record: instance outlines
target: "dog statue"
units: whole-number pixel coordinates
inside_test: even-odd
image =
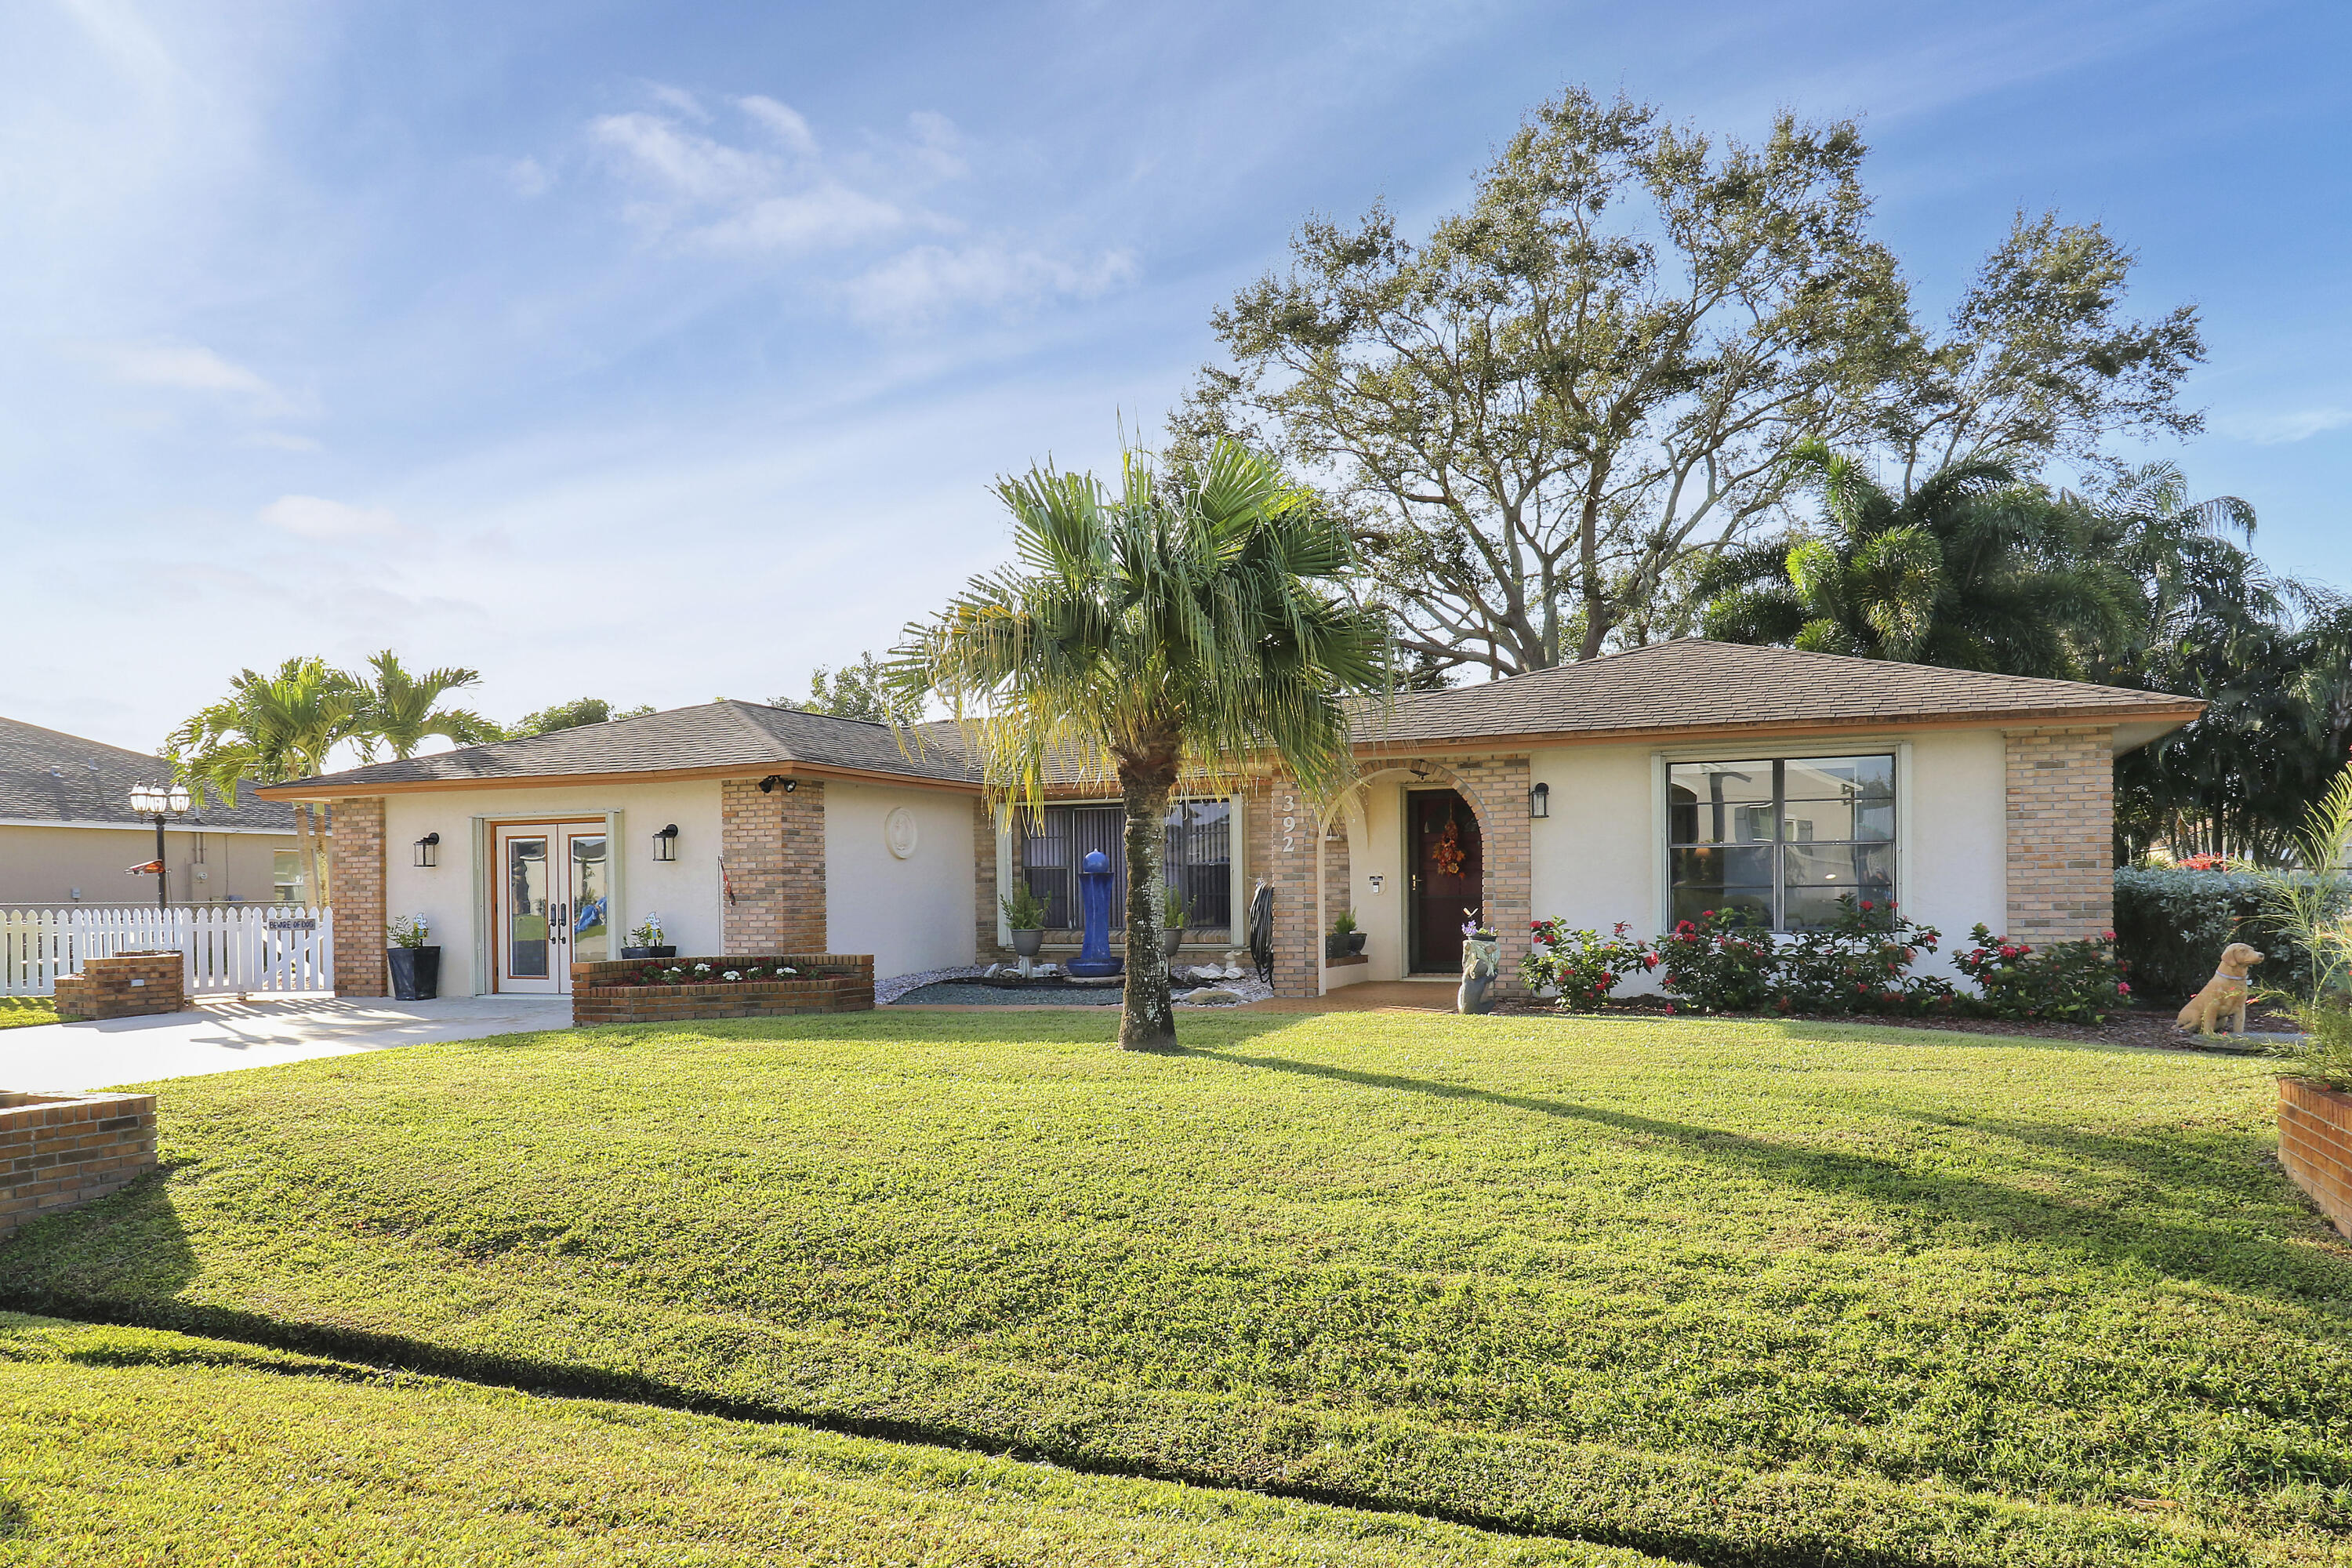
[[[2264,960],[2266,955],[2242,942],[2232,942],[2223,949],[2216,973],[2178,1015],[2177,1026],[2183,1029],[2194,1028],[2208,1037],[2216,1034],[2216,1024],[2227,1018],[2231,1033],[2244,1034],[2250,988],[2247,976],[2252,967]]]

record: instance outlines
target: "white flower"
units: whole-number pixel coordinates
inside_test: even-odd
[[[696,973],[709,973],[710,965],[707,963],[698,963],[694,967]]]
[[[738,972],[730,970],[724,973],[721,977],[723,980],[731,982],[742,980],[742,975]]]
[[[783,966],[779,966],[777,972],[778,975],[796,975],[799,972],[793,968]]]

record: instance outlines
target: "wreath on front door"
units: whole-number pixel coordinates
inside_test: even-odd
[[[1433,861],[1439,872],[1450,876],[1460,876],[1466,858],[1466,853],[1461,842],[1460,827],[1454,810],[1449,806],[1448,819],[1432,851]]]

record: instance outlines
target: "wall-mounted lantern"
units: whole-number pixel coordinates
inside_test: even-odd
[[[654,858],[656,861],[667,862],[675,861],[677,858],[677,845],[679,830],[677,825],[670,824],[653,834]]]
[[[1548,818],[1550,790],[1548,783],[1539,782],[1533,786],[1529,793],[1530,817],[1536,819]]]
[[[432,832],[414,842],[413,849],[413,864],[419,868],[433,868],[437,866],[437,854],[440,837],[437,832]]]

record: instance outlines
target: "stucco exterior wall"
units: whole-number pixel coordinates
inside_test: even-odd
[[[827,952],[873,955],[878,978],[975,963],[976,850],[989,850],[992,880],[993,839],[976,841],[974,808],[965,795],[835,782],[825,785],[824,823],[827,903]],[[913,850],[902,858],[892,851],[886,828],[893,811],[907,811],[915,827]]]
[[[719,875],[720,784],[709,780],[549,788],[466,790],[393,795],[385,797],[385,908],[389,915],[424,914],[442,952],[440,990],[446,997],[489,992],[490,977],[474,969],[477,899],[488,869],[474,868],[474,816],[520,823],[621,813],[619,909],[610,927],[619,936],[656,910],[668,940],[684,952],[722,952]],[[423,869],[411,864],[413,842],[433,831],[441,835],[439,866]],[[677,861],[655,862],[652,834],[671,822],[679,826]]]
[[[0,824],[0,902],[47,906],[153,904],[156,891],[154,878],[125,876],[125,868],[154,858],[152,826],[28,826]],[[296,836],[167,829],[165,837],[172,903],[269,902],[273,896],[274,850],[297,848]],[[195,859],[200,840],[203,859]]]
[[[1949,951],[1976,921],[2001,926],[2008,900],[2008,765],[2004,738],[1999,730],[1917,731],[1906,737],[1856,738],[1831,742],[1727,743],[1708,754],[1763,756],[1894,750],[1898,757],[1897,897],[1911,917],[1941,930],[1947,940],[1937,963],[1922,968],[1949,974]],[[1532,918],[1556,918],[1605,933],[1621,920],[1644,938],[1664,929],[1665,906],[1660,849],[1664,830],[1651,745],[1556,748],[1533,754],[1532,779],[1551,784],[1550,816],[1533,824]],[[1654,977],[1636,976],[1620,989],[1629,994],[1654,988]],[[1674,748],[1675,756],[1698,754],[1693,748]]]

